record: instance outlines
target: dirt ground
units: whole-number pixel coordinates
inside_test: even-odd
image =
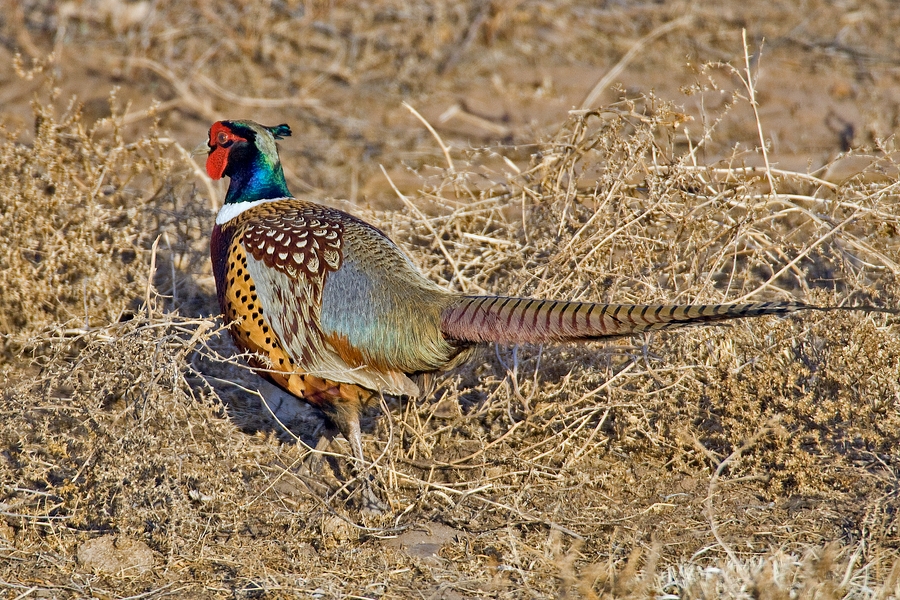
[[[577,346],[486,348],[471,363],[437,379],[434,393],[423,399],[389,399],[364,422],[364,447],[391,510],[378,517],[357,511],[346,442],[337,436],[323,452],[310,449],[330,433],[318,413],[267,385],[247,369],[221,328],[208,257],[208,236],[226,187],[205,177],[203,153],[192,155],[212,122],[223,117],[291,124],[294,134],[279,144],[293,193],[347,210],[385,230],[435,282],[460,291],[624,303],[798,300],[824,305],[900,306],[900,223],[896,136],[900,107],[900,6],[891,1],[555,2],[507,0],[460,2],[242,2],[86,0],[6,2],[0,25],[0,223],[8,241],[0,252],[0,593],[8,598],[465,598],[470,597],[885,598],[899,595],[900,343],[895,316],[879,313],[817,312]]]

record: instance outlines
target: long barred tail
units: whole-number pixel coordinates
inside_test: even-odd
[[[826,310],[843,309],[880,310],[873,307],[846,307],[824,308],[797,302],[770,302],[724,305],[612,305],[503,297],[473,296],[463,298],[443,311],[441,325],[443,334],[451,339],[470,342],[539,343],[560,341],[591,340],[735,319],[771,315],[782,315],[803,310]]]

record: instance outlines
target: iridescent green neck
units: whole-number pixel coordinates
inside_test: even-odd
[[[284,176],[282,167],[277,158],[272,159],[259,151],[251,160],[250,164],[234,169],[229,173],[230,183],[224,203],[236,203],[278,198],[291,197]]]

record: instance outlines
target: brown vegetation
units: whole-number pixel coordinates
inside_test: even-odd
[[[345,505],[348,446],[338,437],[324,454],[312,451],[323,425],[315,412],[279,393],[244,368],[218,321],[205,245],[223,191],[205,178],[190,152],[213,119],[225,116],[291,124],[296,135],[280,144],[294,193],[342,207],[381,226],[435,281],[457,290],[622,302],[703,302],[793,298],[821,304],[900,305],[900,231],[894,146],[898,8],[876,2],[851,13],[816,0],[804,8],[725,2],[716,12],[657,6],[527,2],[441,3],[238,3],[217,11],[204,2],[114,2],[16,3],[4,28],[0,220],[7,242],[0,252],[0,373],[0,589],[9,597],[546,597],[885,597],[898,594],[900,397],[900,340],[893,316],[855,313],[809,314],[636,338],[616,344],[485,350],[477,360],[437,381],[435,393],[423,400],[389,400],[367,422],[365,444],[393,510],[381,520],[365,519]],[[622,57],[621,88],[600,86],[596,110],[574,110]]]

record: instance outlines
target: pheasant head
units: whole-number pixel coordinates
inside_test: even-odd
[[[209,153],[206,166],[207,172],[212,179],[219,179],[226,175],[230,177],[230,183],[225,200],[225,205],[287,197],[291,196],[286,184],[275,141],[291,135],[290,127],[285,124],[269,127],[247,120],[241,121],[220,121],[213,124],[209,132]]]

